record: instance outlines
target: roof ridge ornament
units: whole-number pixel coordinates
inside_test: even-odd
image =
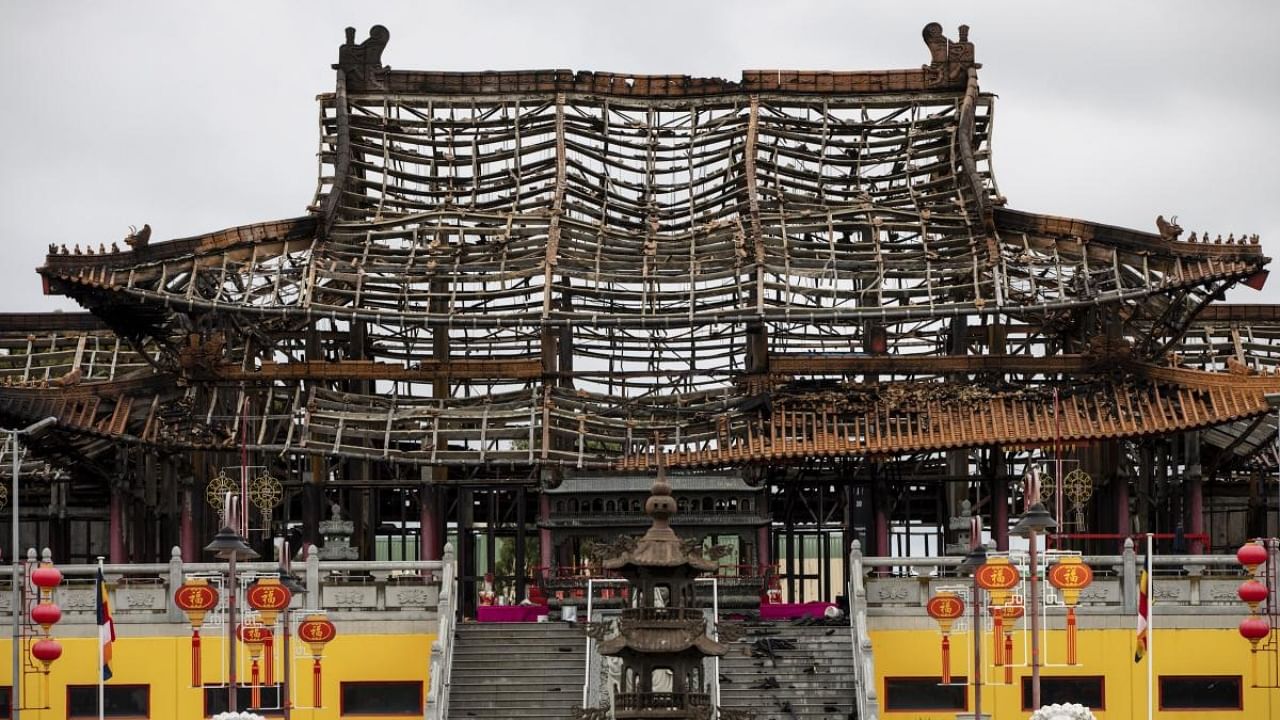
[[[1177,242],[1184,229],[1178,224],[1176,215],[1172,216],[1172,220],[1166,221],[1162,214],[1157,216],[1156,221],[1157,230],[1162,239],[1167,242]]]
[[[922,33],[923,39],[931,54],[931,63],[923,67],[927,74],[927,84],[931,86],[948,84],[966,81],[969,69],[981,68],[981,64],[975,62],[975,45],[968,40],[969,25],[958,26],[959,40],[954,42],[944,35],[942,25],[937,22],[931,22],[924,27]]]
[[[372,81],[375,73],[382,73],[390,68],[382,66],[381,56],[390,38],[389,30],[381,24],[370,27],[368,39],[358,45],[355,41],[355,27],[345,28],[345,43],[340,46],[338,63],[331,67],[343,71],[350,78],[366,82]]]

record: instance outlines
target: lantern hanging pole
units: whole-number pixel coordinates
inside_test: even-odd
[[[1156,694],[1152,681],[1155,676],[1152,672],[1152,667],[1156,665],[1156,578],[1152,571],[1156,569],[1156,561],[1151,552],[1155,552],[1155,545],[1152,541],[1152,534],[1147,532],[1147,720],[1155,720],[1156,714],[1155,698]]]
[[[291,654],[290,629],[290,605],[286,604],[282,611],[281,623],[283,635],[282,650],[283,673],[282,691],[282,713],[284,720],[291,720],[292,706],[292,668],[293,658]],[[291,553],[288,538],[282,541],[280,565],[288,574],[291,570]]]
[[[980,602],[981,596],[981,590],[978,584],[978,574],[974,572],[973,585],[973,595],[972,599],[974,628],[973,629],[974,690],[975,719],[982,720],[982,689],[983,685],[982,670],[982,658],[981,651],[983,640],[981,622],[982,603]]]
[[[1061,438],[1060,400],[1059,389],[1055,387],[1054,392],[1054,408],[1055,438],[1054,442],[1055,454],[1055,478],[1054,482],[1055,494],[1055,521],[1057,525],[1058,532],[1062,532],[1063,527],[1063,470],[1062,457],[1063,449]],[[1046,542],[1048,539],[1048,533],[1046,533]]]
[[[227,614],[228,682],[228,710],[234,713],[238,710],[237,681],[236,635],[238,582],[237,577],[237,552],[233,550],[229,553],[228,564],[228,589]],[[230,497],[228,503],[228,519],[231,519]]]
[[[20,470],[18,429],[11,431],[10,451],[12,455],[11,528],[11,608],[12,620],[11,659],[12,675],[10,695],[11,718],[19,718],[21,706],[21,691],[20,610],[22,606],[22,591],[20,582],[19,543],[19,478]]]
[[[102,635],[102,626],[99,626],[97,636],[97,663],[96,667],[97,683],[97,704],[99,720],[104,720],[105,706],[105,686],[104,669],[105,665],[103,636]],[[97,569],[99,578],[105,577],[103,573],[104,556],[97,556]],[[98,592],[105,593],[105,580],[103,586]],[[104,602],[101,598],[97,599],[100,604]],[[103,622],[100,617],[97,622]]]
[[[58,423],[57,417],[48,416],[24,428],[14,428],[10,430],[10,450],[12,454],[11,499],[11,609],[12,624],[11,661],[12,676],[10,690],[10,711],[12,720],[19,720],[22,706],[21,692],[23,659],[21,653],[21,619],[23,604],[23,583],[18,582],[21,576],[21,554],[19,550],[20,536],[20,498],[19,494],[20,476],[20,436],[34,435]]]

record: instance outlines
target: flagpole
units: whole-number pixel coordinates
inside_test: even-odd
[[[97,660],[96,673],[98,682],[97,695],[98,716],[99,720],[104,720],[104,657],[104,649],[101,625],[101,618],[98,618],[97,647]],[[99,582],[98,593],[99,597],[96,604],[102,604],[101,595],[105,590],[105,585],[103,569],[104,556],[97,556],[98,574]]]
[[[1154,720],[1154,689],[1153,680],[1154,650],[1154,608],[1156,595],[1154,591],[1153,534],[1148,531],[1146,538],[1147,611],[1146,641],[1147,647],[1147,720]]]

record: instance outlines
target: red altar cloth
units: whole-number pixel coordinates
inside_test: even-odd
[[[547,605],[516,605],[498,606],[480,606],[476,608],[476,621],[496,623],[505,622],[536,622],[538,617],[547,615],[550,611]]]
[[[813,617],[822,618],[827,607],[834,607],[834,603],[820,602],[811,602],[807,603],[798,603],[760,604],[760,620],[780,620],[804,617]]]

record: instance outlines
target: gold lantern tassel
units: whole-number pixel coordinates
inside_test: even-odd
[[[998,667],[1005,664],[1004,654],[1002,650],[1003,625],[1002,610],[998,608],[993,613],[993,657],[994,665]]]
[[[942,639],[941,651],[942,659],[942,684],[948,684],[951,682],[950,657],[950,643],[948,634],[943,634]]]
[[[1066,618],[1066,627],[1067,661],[1068,665],[1078,665],[1077,646],[1077,621],[1073,606],[1068,606]]]
[[[192,687],[197,688],[202,688],[201,647],[201,637],[198,629],[193,629],[191,649]]]

